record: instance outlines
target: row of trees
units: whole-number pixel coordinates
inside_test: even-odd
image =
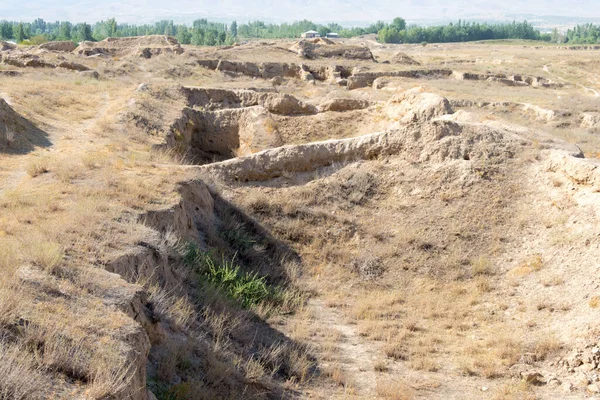
[[[387,25],[380,21],[365,28],[353,27],[355,28],[345,28],[338,24],[334,23],[323,25],[317,24],[307,20],[303,20],[292,23],[272,24],[267,24],[261,21],[254,21],[239,26],[238,31],[240,37],[249,38],[263,38],[267,39],[286,38],[297,38],[304,32],[311,30],[317,31],[323,36],[332,32],[338,33],[342,37],[348,38],[372,33],[376,33]]]
[[[231,26],[221,23],[210,22],[205,19],[195,20],[191,27],[186,25],[176,25],[171,21],[165,20],[150,24],[140,25],[120,24],[114,19],[98,22],[92,25],[86,23],[74,24],[66,21],[58,22],[47,22],[42,19],[37,19],[31,23],[26,23],[6,20],[0,21],[0,40],[13,40],[19,43],[27,41],[34,43],[40,43],[53,40],[72,40],[76,42],[87,41],[99,41],[109,37],[143,36],[156,34],[174,36],[183,44],[208,45],[216,45],[231,44],[235,42],[237,35],[237,23],[233,22]]]
[[[76,41],[93,40],[92,32],[92,28],[89,24],[83,23],[73,25],[68,21],[49,23],[41,19],[37,19],[31,23],[13,22],[4,20],[0,22],[0,39],[7,40],[14,40],[19,43],[34,38],[38,41],[57,40],[72,40]]]
[[[463,22],[460,20],[455,24],[451,23],[444,26],[421,27],[414,25],[406,27],[405,21],[400,18],[396,18],[392,24],[386,26],[378,32],[378,41],[386,43],[418,43],[427,42],[431,43],[458,42],[499,39],[520,39],[543,40],[549,41],[552,35],[543,35],[530,24],[526,21],[521,23],[515,22],[504,24],[496,24],[492,25],[476,23]]]
[[[280,24],[267,24],[261,21],[255,21],[239,25],[235,21],[230,25],[222,23],[211,22],[205,19],[195,20],[192,25],[176,24],[172,21],[166,20],[144,25],[120,24],[113,18],[105,21],[101,21],[91,25],[86,23],[74,24],[66,21],[47,22],[42,19],[37,19],[31,23],[26,23],[14,21],[0,21],[0,39],[21,42],[35,38],[34,41],[71,40],[78,42],[86,40],[99,41],[109,37],[142,36],[156,34],[175,36],[182,44],[209,45],[233,44],[238,37],[271,39],[282,38],[296,38],[308,30],[316,30],[323,36],[331,32],[335,32],[346,38],[372,33],[376,33],[385,27],[385,23],[380,21],[365,28],[345,28],[338,24],[319,25],[307,20]]]
[[[596,26],[592,24],[576,25],[572,30],[568,30],[566,36],[562,37],[563,41],[566,42],[576,44],[600,44],[600,26]]]
[[[323,36],[333,31],[346,38],[376,33],[380,42],[389,43],[458,42],[497,39],[526,39],[576,43],[600,43],[600,27],[592,24],[578,25],[564,36],[555,30],[552,34],[542,34],[526,21],[501,24],[472,23],[460,21],[443,26],[420,27],[415,25],[408,26],[403,18],[396,18],[389,24],[379,21],[367,27],[345,28],[338,24],[321,25],[305,20],[292,23],[272,24],[256,21],[238,25],[235,21],[229,25],[201,19],[194,21],[192,25],[176,24],[168,20],[159,21],[153,24],[136,25],[128,24],[119,24],[114,18],[91,25],[86,23],[73,24],[66,21],[47,22],[42,19],[37,19],[30,23],[0,20],[0,40],[14,40],[19,43],[28,41],[35,44],[50,40],[99,41],[109,37],[141,36],[155,34],[175,36],[181,44],[208,45],[222,45],[233,44],[240,38],[262,38],[266,39],[287,38],[296,38],[308,30],[316,30]]]

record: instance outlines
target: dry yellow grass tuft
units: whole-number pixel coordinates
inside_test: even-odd
[[[416,398],[416,391],[410,386],[406,383],[400,380],[386,379],[380,379],[377,381],[376,390],[377,396],[384,399],[395,400],[411,400]]]
[[[36,177],[42,174],[49,172],[49,162],[47,158],[41,157],[31,161],[27,166],[27,174],[32,177]]]
[[[541,254],[536,254],[523,261],[523,262],[516,267],[509,271],[509,275],[518,276],[522,276],[530,274],[541,270],[543,266],[543,260]]]

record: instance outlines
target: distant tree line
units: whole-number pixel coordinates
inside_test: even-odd
[[[551,35],[547,34],[542,34],[526,21],[521,23],[515,22],[504,24],[492,24],[492,25],[476,23],[464,22],[460,20],[456,24],[452,23],[442,26],[421,27],[413,25],[407,27],[405,21],[401,18],[396,18],[391,24],[386,26],[378,32],[378,41],[386,43],[420,43],[427,42],[432,43],[463,42],[483,40],[502,39],[519,39],[542,40],[551,41]]]
[[[233,44],[237,39],[237,23],[233,22],[230,26],[223,23],[210,22],[205,19],[200,19],[193,22],[192,26],[174,24],[173,21],[165,20],[150,24],[139,25],[127,24],[120,24],[114,18],[98,22],[92,25],[85,23],[73,24],[67,21],[47,22],[42,19],[37,19],[33,22],[29,23],[1,20],[0,25],[0,40],[13,40],[18,43],[27,43],[36,44],[56,40],[71,40],[75,42],[88,41],[98,41],[111,37],[145,36],[158,34],[176,37],[182,44],[209,45],[216,45]]]
[[[335,32],[346,38],[379,32],[386,24],[380,21],[365,28],[358,27],[350,28],[345,28],[338,24],[320,25],[307,20],[292,23],[272,24],[267,24],[261,21],[255,21],[238,25],[235,20],[230,25],[201,19],[194,21],[191,26],[183,24],[174,24],[173,21],[163,20],[152,24],[136,25],[124,23],[120,24],[114,18],[98,22],[92,25],[85,23],[73,24],[67,21],[47,22],[42,19],[36,19],[34,23],[0,20],[0,39],[37,44],[47,41],[60,40],[71,40],[75,42],[87,41],[99,41],[109,37],[146,36],[158,34],[176,37],[181,44],[207,45],[221,45],[232,44],[240,38],[246,39],[257,38],[269,39],[284,38],[296,38],[308,30],[316,30],[323,36],[331,32]]]
[[[109,37],[143,36],[156,34],[174,36],[181,44],[206,45],[230,45],[242,39],[260,38],[265,39],[296,38],[308,30],[316,30],[324,37],[327,33],[335,32],[346,38],[370,34],[377,34],[378,41],[386,43],[415,43],[460,42],[497,39],[524,39],[579,43],[598,43],[600,36],[600,28],[591,24],[577,26],[566,35],[559,34],[556,30],[551,34],[542,34],[526,21],[501,24],[474,23],[460,21],[442,26],[421,27],[414,25],[408,26],[403,18],[395,18],[390,24],[379,21],[367,27],[345,28],[335,23],[324,25],[305,20],[289,23],[276,24],[254,21],[238,25],[235,21],[229,25],[204,19],[195,20],[191,25],[177,24],[169,20],[164,20],[151,24],[136,25],[117,22],[114,18],[92,24],[82,23],[74,24],[67,21],[46,22],[41,18],[32,22],[0,21],[0,40],[13,40],[18,43],[37,44],[52,40],[99,41]]]
[[[356,27],[352,28],[345,28],[338,24],[334,23],[323,25],[317,24],[307,20],[303,20],[292,23],[272,24],[267,24],[261,21],[255,21],[240,25],[238,29],[239,36],[245,38],[262,38],[266,39],[289,38],[297,38],[304,32],[311,30],[317,31],[323,36],[333,32],[337,33],[342,37],[348,38],[368,34],[373,34],[384,28],[386,24],[380,21],[365,28]]]
[[[600,26],[596,26],[590,23],[591,24],[577,25],[572,29],[568,30],[566,36],[561,37],[563,41],[574,44],[600,44]]]

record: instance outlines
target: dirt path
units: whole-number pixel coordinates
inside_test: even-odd
[[[326,327],[331,330],[339,332],[341,336],[337,344],[336,356],[334,360],[322,364],[323,368],[328,368],[334,364],[338,365],[342,371],[346,374],[348,383],[353,389],[353,395],[360,399],[376,398],[376,383],[377,377],[374,367],[374,363],[379,351],[373,344],[365,341],[357,332],[354,326],[347,323],[344,315],[338,310],[334,308],[328,307],[320,300],[314,300],[310,304],[314,311],[315,318],[318,322],[320,326]],[[315,343],[319,345],[322,343]]]
[[[576,85],[581,88],[585,90],[584,91],[588,92],[588,91],[593,93],[594,97],[600,97],[600,92],[592,88],[584,86],[584,85],[577,83]],[[548,66],[544,64],[543,69],[544,71],[555,77],[563,82],[569,82],[564,79],[558,76],[550,71]]]
[[[48,138],[52,144],[49,148],[37,150],[33,152],[8,159],[3,161],[2,169],[0,169],[0,195],[4,195],[8,191],[16,189],[26,181],[28,176],[27,170],[30,163],[37,158],[43,157],[46,154],[54,154],[62,151],[69,150],[71,154],[82,153],[87,149],[96,145],[90,138],[89,130],[100,120],[105,117],[110,105],[110,97],[108,93],[103,93],[103,104],[99,108],[95,117],[78,123],[73,126],[72,124],[61,124],[53,125],[47,130]],[[12,104],[10,97],[2,95],[9,105]],[[77,144],[74,147],[72,143],[68,144],[66,138],[68,137]]]
[[[593,93],[595,97],[600,97],[600,92],[597,91],[597,90],[587,87],[584,86],[580,84],[577,84],[578,86],[582,88],[586,91],[589,91]]]

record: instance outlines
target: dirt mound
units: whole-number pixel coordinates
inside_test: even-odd
[[[526,86],[550,88],[559,88],[564,87],[564,84],[555,82],[547,78],[534,76],[524,75],[488,74],[481,74],[458,71],[453,71],[452,76],[458,80],[473,80],[495,82],[501,83],[510,86]]]
[[[354,60],[375,60],[372,53],[369,48],[365,46],[343,45],[330,41],[325,42],[321,39],[317,41],[300,40],[288,49],[296,53],[301,57],[309,59],[326,58],[332,58],[336,57]]]
[[[304,103],[295,97],[288,94],[281,94],[262,91],[250,90],[235,90],[185,87],[183,90],[188,99],[188,105],[191,107],[200,106],[204,109],[209,110],[213,110],[233,108],[242,108],[256,106],[261,106],[274,114],[287,115],[299,115],[314,114],[318,111],[315,107]]]
[[[523,104],[522,107],[523,111],[532,115],[538,120],[547,122],[555,119],[557,115],[557,112],[553,110],[543,108],[535,105],[529,104]]]
[[[83,71],[79,72],[79,75],[86,78],[95,79],[99,79],[100,76],[98,72],[93,70],[86,70],[88,71]]]
[[[581,127],[587,129],[591,129],[600,127],[600,113],[592,112],[587,112],[582,114]]]
[[[381,72],[368,72],[357,71],[348,78],[347,87],[351,90],[371,86],[377,78],[404,78],[417,79],[421,78],[428,79],[435,79],[446,78],[452,75],[453,71],[448,69],[418,69],[414,70]]]
[[[57,67],[63,68],[67,69],[81,72],[90,70],[89,68],[84,65],[72,62],[64,61],[57,65]]]
[[[16,45],[4,41],[0,41],[0,51],[5,51],[12,50],[16,49]]]
[[[334,45],[337,44],[333,41],[327,38],[319,37],[321,38],[317,38],[310,40],[311,43],[316,44],[330,45]]]
[[[45,43],[38,46],[39,49],[44,50],[62,52],[71,52],[75,50],[76,46],[73,41],[53,41]]]
[[[358,110],[367,108],[374,104],[373,102],[367,100],[363,100],[350,98],[336,98],[322,101],[318,107],[320,112],[332,111],[336,112],[340,112],[354,110]]]
[[[184,50],[177,41],[176,39],[168,36],[153,35],[149,36],[116,38],[108,38],[99,42],[92,42],[86,41],[82,42],[74,51],[81,55],[90,56],[104,55],[121,57],[130,55],[134,55],[146,58],[165,53],[178,54],[182,54]]]
[[[29,152],[33,150],[37,147],[47,147],[51,145],[47,133],[38,128],[29,121],[18,114],[13,109],[4,99],[0,98],[0,152],[21,154]]]
[[[3,57],[2,62],[5,64],[22,68],[45,68],[49,69],[62,68],[80,72],[90,70],[87,66],[77,63],[69,61],[61,61],[58,58],[59,63],[57,64],[43,59],[36,55],[28,54],[22,54],[15,56],[7,56]]]
[[[430,120],[436,117],[454,113],[447,99],[436,94],[429,93],[425,93],[422,88],[415,88],[404,92],[391,98],[385,106],[383,112],[388,115],[391,119],[405,123]]]
[[[198,60],[199,65],[225,73],[231,76],[242,76],[259,77],[265,79],[271,79],[277,76],[286,77],[298,77],[300,70],[300,66],[293,64],[269,62],[262,63],[242,62],[223,60]]]
[[[22,73],[21,71],[13,70],[0,70],[0,76],[14,77],[22,75]]]
[[[561,172],[574,182],[579,185],[589,186],[592,190],[596,192],[600,191],[600,162],[597,160],[591,160],[572,156],[563,152],[552,152],[546,163],[547,170],[554,172]]]
[[[390,62],[395,64],[410,65],[421,65],[420,63],[405,53],[401,52],[397,52],[390,60]]]
[[[312,171],[323,166],[338,162],[349,162],[364,159],[371,159],[384,155],[397,154],[410,148],[410,156],[425,161],[441,162],[447,159],[475,159],[491,157],[505,157],[512,152],[515,138],[489,127],[470,125],[461,125],[447,121],[433,121],[422,124],[410,124],[394,130],[346,139],[326,141],[266,150],[256,154],[208,165],[201,168],[226,180],[249,181],[263,181],[279,177],[284,173]]]
[[[256,62],[243,62],[221,59],[201,59],[195,61],[199,66],[209,69],[219,71],[231,77],[237,77],[246,76],[255,78],[270,79],[296,78],[306,81],[312,81],[317,80],[322,81],[329,80],[333,82],[337,82],[346,78],[351,75],[351,69],[340,65],[315,65],[272,62],[254,63]]]

